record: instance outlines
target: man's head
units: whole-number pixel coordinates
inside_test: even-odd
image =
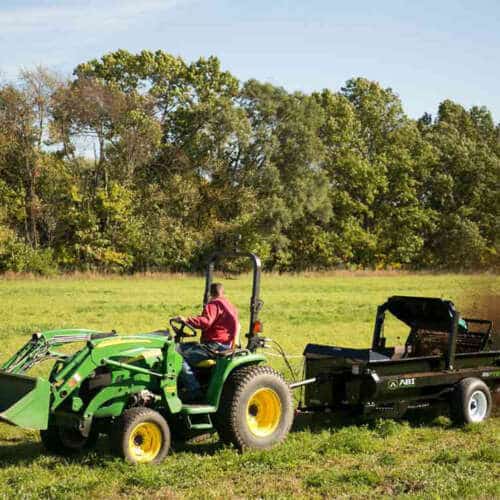
[[[224,294],[224,289],[222,284],[220,283],[212,283],[210,287],[210,294],[211,298],[215,298],[222,297]]]

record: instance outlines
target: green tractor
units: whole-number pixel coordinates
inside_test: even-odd
[[[87,449],[95,444],[100,434],[109,434],[113,451],[131,463],[160,463],[168,453],[172,437],[176,439],[188,439],[196,434],[216,431],[222,441],[239,449],[266,449],[282,441],[290,430],[294,412],[290,388],[281,375],[266,364],[266,357],[256,352],[267,340],[259,335],[261,324],[257,318],[263,302],[259,299],[261,260],[254,254],[236,254],[238,258],[249,257],[253,265],[253,283],[250,304],[250,323],[245,347],[238,346],[195,368],[204,391],[204,401],[199,404],[183,404],[178,379],[183,360],[177,349],[179,343],[197,333],[185,323],[170,319],[171,330],[124,336],[87,330],[56,330],[37,333],[11,358],[0,367],[0,421],[30,429],[40,430],[41,440],[48,452],[72,453]],[[48,359],[55,360],[48,379],[31,377],[25,374],[31,367]],[[215,264],[224,254],[212,255],[207,266],[204,305],[208,300]],[[63,345],[83,342],[82,347],[71,355],[61,351]]]

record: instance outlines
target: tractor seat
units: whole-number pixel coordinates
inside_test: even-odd
[[[229,350],[221,351],[213,351],[213,355],[214,357],[209,359],[203,360],[193,366],[196,368],[204,369],[205,368],[211,368],[216,365],[216,360],[217,358],[221,358],[228,357],[233,355],[235,351],[234,349],[227,349]]]
[[[240,338],[241,326],[238,322],[237,330],[233,344],[233,347],[224,351],[211,351],[213,355],[213,358],[208,359],[201,361],[193,366],[194,368],[201,369],[208,369],[214,367],[216,364],[216,358],[223,357],[227,357],[233,355],[235,351],[235,348],[240,348]]]
[[[214,359],[208,359],[201,361],[193,366],[196,368],[202,369],[206,369],[211,368],[216,365],[216,360]]]

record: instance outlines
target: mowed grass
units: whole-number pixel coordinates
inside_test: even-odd
[[[0,498],[156,497],[160,498],[261,497],[343,497],[360,498],[388,496],[431,498],[498,498],[500,494],[500,423],[497,417],[480,426],[452,427],[446,417],[413,418],[409,421],[341,422],[328,416],[321,418],[299,418],[292,433],[284,444],[270,451],[239,454],[234,449],[220,445],[215,436],[198,443],[178,444],[162,466],[129,467],[110,453],[107,440],[102,438],[95,452],[69,459],[45,455],[36,433],[0,424]],[[291,355],[295,370],[300,371],[302,349],[309,342],[358,347],[369,346],[376,306],[389,296],[405,294],[451,298],[463,312],[472,315],[478,295],[498,293],[500,278],[492,275],[473,275],[339,274],[292,276],[263,275],[262,296],[265,303],[261,316],[265,326],[265,335],[277,340]],[[72,278],[0,280],[0,363],[22,345],[33,331],[64,327],[83,327],[107,331],[114,329],[121,333],[146,332],[166,326],[168,318],[176,314],[189,315],[199,312],[204,280],[194,277],[165,277],[76,279]],[[221,277],[230,297],[240,309],[244,326],[248,320],[250,277],[243,276],[235,279]],[[405,340],[406,329],[393,322],[388,325],[389,343]],[[288,376],[280,359],[270,356],[270,362]]]

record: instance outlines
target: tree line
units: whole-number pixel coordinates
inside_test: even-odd
[[[70,79],[62,79],[44,68],[22,71],[17,82],[0,82],[0,271],[51,273],[56,271],[85,270],[129,272],[198,270],[212,250],[238,248],[259,253],[267,270],[292,271],[335,268],[492,269],[500,264],[500,126],[485,107],[465,108],[449,99],[442,102],[434,117],[427,113],[417,120],[408,117],[396,92],[364,78],[352,78],[339,91],[295,92],[255,80],[242,82],[223,69],[215,56],[189,63],[162,51],[133,53],[120,50],[78,65]]]

